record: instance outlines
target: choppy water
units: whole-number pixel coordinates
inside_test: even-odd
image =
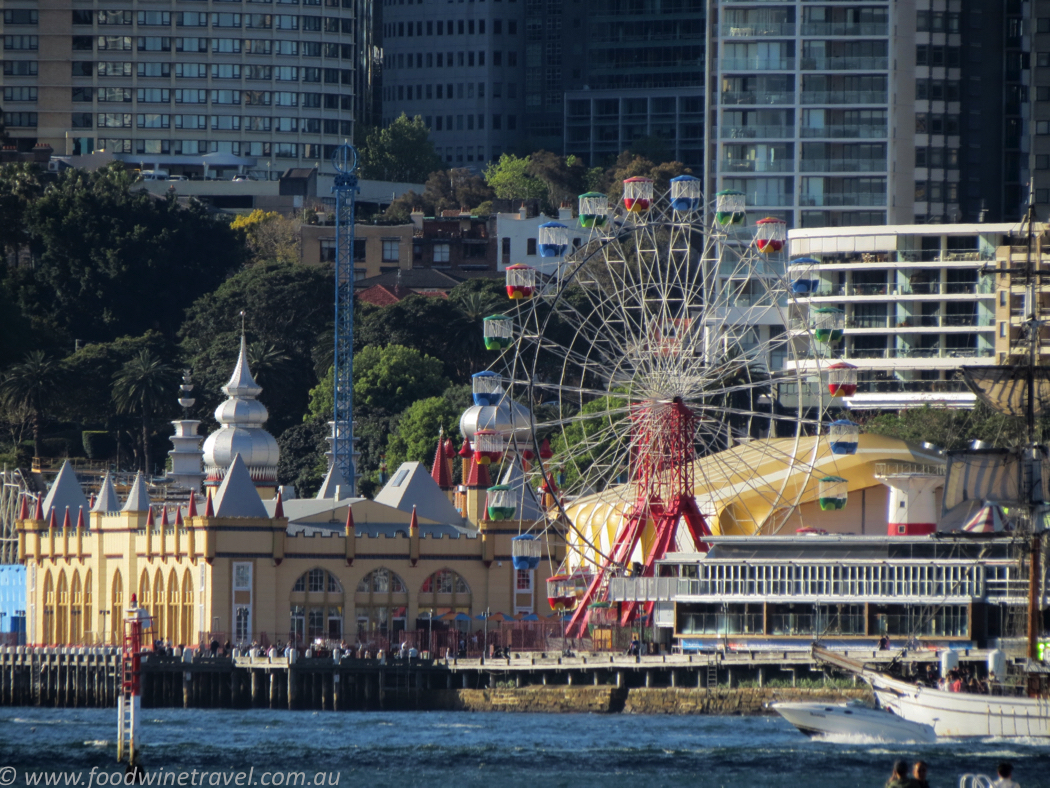
[[[578,786],[676,786],[836,786],[883,786],[895,758],[927,760],[933,788],[955,787],[964,771],[994,774],[997,762],[1007,758],[1015,763],[1015,779],[1025,788],[1050,787],[1050,744],[1029,740],[989,740],[917,745],[892,745],[862,741],[832,742],[807,739],[779,717],[688,717],[566,714],[562,715],[494,713],[350,713],[201,710],[146,710],[141,735],[146,744],[145,765],[152,772],[256,770],[249,777],[258,786],[265,771],[304,772],[310,786],[317,772],[338,773],[340,786],[375,788],[419,786],[484,786],[488,788]],[[92,768],[115,772],[115,711],[29,709],[0,709],[0,785],[26,786],[25,772],[67,769],[82,774],[84,787]],[[18,769],[14,783],[6,781],[12,774],[1,767]]]

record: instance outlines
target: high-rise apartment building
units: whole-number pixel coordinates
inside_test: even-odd
[[[522,44],[524,33],[526,0],[495,0],[452,3],[417,0],[383,0],[381,29],[383,45],[382,120],[386,125],[402,113],[423,117],[437,151],[449,166],[479,169],[505,151],[513,150],[525,136],[525,76]]]
[[[1014,220],[1023,213],[1028,169],[1025,118],[1028,112],[1029,49],[1021,1],[963,3],[959,0],[915,0],[911,2],[779,2],[723,0],[711,22],[712,43],[709,55],[708,187],[742,191],[755,211],[782,217],[795,227]]]
[[[181,0],[4,0],[2,30],[4,46],[2,75],[4,119],[8,134],[21,149],[47,142],[59,153],[82,154],[106,150],[128,161],[164,168],[199,162],[202,155],[216,152],[238,158],[264,178],[296,164],[328,166],[328,157],[336,145],[354,136],[356,89],[366,89],[371,76],[372,38],[367,23],[371,18],[366,0]]]

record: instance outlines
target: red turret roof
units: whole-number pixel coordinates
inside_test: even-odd
[[[464,484],[468,487],[482,487],[486,488],[491,486],[491,482],[488,465],[479,465],[476,460],[472,458],[468,477]]]
[[[550,459],[553,455],[548,438],[544,438],[540,446],[540,458],[545,460]]]
[[[77,529],[81,531],[86,530],[86,526],[83,507],[80,507],[78,516],[77,525]]]
[[[204,516],[209,518],[214,517],[214,510],[212,496],[210,488],[208,494],[205,510]]]
[[[274,518],[284,518],[282,495],[278,489],[275,505]]]
[[[18,519],[21,520],[25,520],[29,518],[28,501],[26,495],[22,494],[20,497],[20,507]]]
[[[465,439],[464,440],[463,444],[458,453],[458,456],[465,459],[469,458],[473,456],[473,451],[470,444],[469,440]]]
[[[182,527],[184,524],[183,518],[181,512],[181,507],[176,507],[175,514],[175,527]],[[191,494],[192,497],[192,491]]]
[[[169,524],[168,515],[168,511],[166,505],[163,505],[161,515],[161,526],[166,528]]]
[[[58,528],[57,515],[57,507],[52,507],[50,512],[49,525],[49,530],[54,530]]]
[[[191,490],[187,507],[187,517],[194,517],[198,516],[197,511],[195,491]]]
[[[68,506],[65,510],[63,522],[63,530],[68,531],[72,530],[71,517]]]
[[[34,520],[43,520],[42,499],[38,496],[35,502],[34,512],[33,517]]]
[[[446,453],[446,443],[439,438],[431,471],[431,476],[440,488],[445,489],[452,487],[452,480]]]
[[[416,508],[417,507],[413,506],[411,518],[409,526],[410,533],[413,531],[418,531],[418,520],[417,515]]]
[[[347,510],[348,508],[347,515],[345,526],[345,532],[347,536],[351,535],[354,531],[355,526],[352,511],[352,507],[348,505]]]

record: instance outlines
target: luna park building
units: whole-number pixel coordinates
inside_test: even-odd
[[[215,416],[220,426],[196,453],[195,423],[177,422],[173,463],[183,469],[203,458],[205,495],[192,494],[186,504],[151,503],[145,480],[138,475],[122,500],[109,476],[89,502],[67,462],[42,500],[22,499],[18,523],[18,559],[26,568],[26,641],[30,644],[119,644],[124,616],[133,600],[150,611],[154,637],[179,646],[230,640],[233,644],[344,641],[381,647],[409,638],[412,632],[446,632],[458,640],[481,628],[480,613],[550,615],[544,584],[565,556],[561,539],[544,539],[542,554],[535,569],[514,569],[511,542],[538,514],[538,505],[519,474],[518,520],[489,521],[486,509],[486,489],[492,484],[487,467],[466,450],[460,460],[450,439],[439,440],[432,469],[416,462],[404,463],[374,500],[352,497],[337,471],[330,472],[316,498],[284,500],[277,482],[278,445],[263,427],[268,415],[249,369],[243,340],[240,355]],[[462,461],[465,485],[453,485],[453,462]]]

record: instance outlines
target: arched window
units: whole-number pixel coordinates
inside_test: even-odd
[[[43,615],[43,621],[42,642],[49,645],[55,643],[55,596],[53,580],[49,569],[45,574],[44,578],[43,593],[44,604]]]
[[[140,577],[137,602],[139,607],[151,612],[151,601],[150,584],[148,575],[148,571],[144,569]]]
[[[162,571],[158,568],[154,576],[154,581],[152,591],[152,603],[151,610],[153,639],[164,638],[166,622],[165,586]]]
[[[290,601],[290,623],[289,640],[300,645],[322,641],[338,643],[343,639],[345,599],[342,585],[333,574],[321,568],[313,568],[299,577],[293,585]]]
[[[82,603],[82,588],[79,575],[75,571],[72,577],[68,616],[69,626],[69,643],[80,645],[82,641],[83,612]]]
[[[92,570],[88,569],[86,573],[83,588],[82,619],[82,624],[85,642],[90,644],[95,642],[94,632],[93,606]]]
[[[67,580],[64,572],[60,572],[57,587],[55,609],[55,639],[54,644],[59,645],[67,644],[69,635],[68,624],[69,596]]]
[[[123,583],[121,573],[118,569],[114,574],[111,591],[109,625],[109,643],[116,645],[122,643],[124,601],[123,596]],[[102,615],[102,626],[105,631],[106,617]],[[104,641],[106,632],[101,633]]]
[[[179,623],[179,583],[174,567],[169,572],[167,588],[167,604],[166,617],[167,629],[164,636],[171,641],[173,646],[178,645],[180,632]]]
[[[189,567],[183,573],[181,600],[180,631],[179,644],[183,646],[193,643],[195,639],[192,632],[193,606],[192,576]]]
[[[357,618],[358,640],[368,643],[382,639],[388,639],[390,643],[396,643],[401,632],[407,628],[407,616],[408,594],[407,587],[402,578],[389,569],[382,567],[372,571],[359,581],[356,588],[355,605]]]
[[[454,594],[470,594],[470,590],[463,578],[455,572],[449,569],[443,569],[434,573],[425,580],[421,588],[421,593]]]
[[[472,599],[470,589],[464,579],[453,570],[445,568],[435,572],[425,579],[418,594],[418,614],[421,619],[431,618],[449,613],[463,613],[471,616]]]
[[[365,576],[359,583],[357,588],[357,592],[394,593],[406,593],[407,589],[401,578],[396,574],[385,568],[379,568]]]

